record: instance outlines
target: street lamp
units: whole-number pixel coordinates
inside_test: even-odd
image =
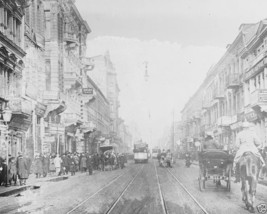
[[[12,115],[12,111],[7,107],[3,110],[2,114],[4,122],[5,122],[7,131],[8,131],[8,123],[10,122]],[[6,139],[6,150],[7,148],[6,155],[6,171],[7,169],[6,174],[6,186],[8,186],[8,166],[9,162],[8,157],[8,139]]]

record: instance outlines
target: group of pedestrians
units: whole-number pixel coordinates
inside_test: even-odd
[[[82,154],[74,153],[69,153],[67,152],[60,156],[57,154],[56,156],[52,154],[50,161],[50,172],[51,174],[55,174],[59,176],[62,175],[66,175],[69,173],[73,176],[77,172],[79,171],[83,173],[84,172],[88,171],[91,176],[93,172],[93,161],[92,156],[87,153],[80,153]]]
[[[8,165],[5,159],[0,158],[0,185],[10,186],[12,183],[17,184],[17,180],[19,179],[20,185],[26,185],[26,181],[28,178],[30,173],[32,162],[30,158],[25,156],[24,156],[20,151],[17,158],[9,156],[8,161]]]
[[[167,153],[163,148],[163,151],[158,153],[157,157],[159,164],[159,166],[164,167],[168,167],[172,168],[173,156],[169,148],[167,151]]]
[[[55,176],[68,175],[69,173],[73,176],[77,171],[84,173],[88,171],[89,175],[92,175],[94,170],[106,171],[106,167],[108,166],[112,169],[120,168],[124,168],[125,162],[127,161],[124,155],[112,152],[88,154],[89,153],[73,153],[67,152],[61,155],[57,154],[41,154],[37,153],[33,160],[19,152],[17,158],[9,156],[8,167],[6,161],[6,160],[0,157],[0,186],[8,186],[13,184],[17,186],[17,182],[19,179],[20,185],[26,185],[26,181],[31,173],[35,174],[36,179],[50,175],[51,176]]]

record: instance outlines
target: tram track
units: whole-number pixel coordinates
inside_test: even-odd
[[[112,212],[125,193],[134,181],[136,178],[140,173],[143,169],[144,168],[144,164],[141,169],[137,172],[133,179],[131,179],[123,190],[120,194],[114,201],[105,213],[105,214],[109,214],[112,213]]]
[[[65,214],[76,213],[81,213],[77,210],[80,208],[88,201],[104,190],[110,186],[120,178],[125,175],[130,171],[128,169],[127,171],[116,177],[108,183],[99,189],[94,193],[89,196],[79,203]],[[131,178],[130,184],[128,183],[126,187],[127,189],[128,187],[136,177],[142,170],[144,166],[141,169],[140,168],[136,174],[132,180]],[[122,196],[124,194],[125,190],[125,188],[124,188]],[[113,205],[115,203],[112,203],[112,207]],[[109,209],[110,211],[110,208]]]
[[[204,214],[209,214],[209,213],[203,205],[201,205],[201,204],[185,186],[171,171],[170,169],[166,168],[164,169],[167,169],[168,172],[174,179],[179,185],[195,203],[201,210]]]
[[[164,214],[168,214],[168,210],[166,205],[164,197],[162,193],[161,186],[159,180],[158,171],[154,160],[153,162],[156,174],[158,187],[160,196],[161,203],[164,213]]]

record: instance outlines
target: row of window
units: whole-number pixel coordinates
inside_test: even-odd
[[[1,9],[0,7],[0,31],[9,39],[13,42],[19,46],[21,46],[21,39],[23,35],[21,35],[21,20],[17,18],[13,12],[7,9],[2,7]]]

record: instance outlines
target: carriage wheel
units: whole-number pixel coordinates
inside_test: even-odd
[[[227,185],[226,188],[227,186],[227,191],[230,192],[231,190],[231,170],[229,170],[228,175]]]

